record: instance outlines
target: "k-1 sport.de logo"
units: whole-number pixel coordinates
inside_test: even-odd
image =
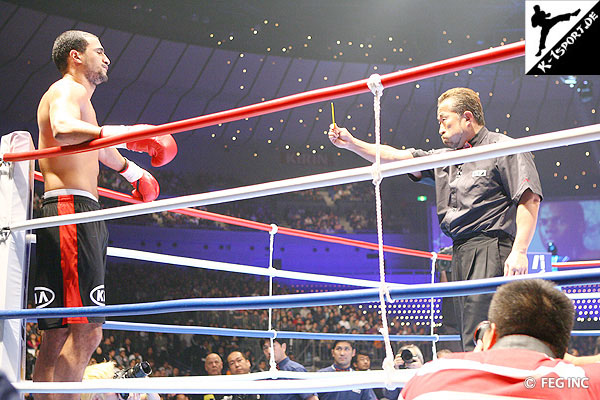
[[[548,0],[544,1],[525,1],[525,22],[526,44],[525,66],[528,75],[600,74],[600,64],[594,61],[600,35],[600,1],[565,1]]]

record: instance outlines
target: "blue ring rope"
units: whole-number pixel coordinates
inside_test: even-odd
[[[90,306],[74,308],[50,308],[18,310],[4,310],[0,312],[0,319],[47,318],[86,316],[115,316],[155,314],[190,311],[239,310],[277,308],[284,308],[365,303],[379,301],[379,290],[374,288],[322,293],[314,293],[287,295],[222,298],[184,299],[143,303],[102,306]],[[582,270],[564,271],[506,277],[499,277],[476,280],[430,284],[417,284],[406,287],[390,288],[390,294],[394,300],[402,299],[461,296],[489,293],[493,293],[498,286],[513,281],[539,278],[553,281],[558,285],[592,284],[600,282],[600,267]]]
[[[294,339],[321,340],[377,341],[383,340],[383,335],[371,334],[347,334],[312,332],[290,331],[277,331],[275,335],[272,331],[239,329],[212,327],[189,326],[158,324],[124,322],[120,321],[106,321],[102,329],[113,329],[111,330],[154,332],[178,334],[191,334],[259,338],[269,338]],[[454,335],[389,335],[392,341],[457,341],[461,340],[460,334]],[[571,332],[571,336],[600,336],[600,330],[575,330]]]
[[[117,321],[108,321],[103,325],[103,329],[108,329],[130,331],[157,332],[165,333],[186,334],[216,335],[219,336],[237,336],[255,338],[275,338],[274,333],[270,331],[258,330],[236,329],[212,327],[188,326],[140,323],[133,323]],[[383,340],[383,335],[371,334],[346,334],[311,332],[283,331],[277,331],[276,337],[283,339],[335,340],[368,341],[379,341]],[[460,340],[460,335],[390,335],[391,341],[456,341]]]

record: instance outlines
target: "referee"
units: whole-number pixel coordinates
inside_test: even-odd
[[[530,152],[449,166],[408,174],[412,181],[435,185],[438,217],[442,231],[453,240],[452,281],[458,281],[524,274],[528,271],[527,251],[535,230],[542,193],[540,181],[531,153]],[[445,148],[427,151],[412,148],[404,150],[385,145],[380,148],[381,162],[390,162],[452,151],[511,140],[508,136],[486,129],[482,106],[478,94],[469,88],[454,88],[445,92],[438,98],[437,109],[440,136]],[[478,323],[486,319],[492,294],[485,294],[455,298],[456,315],[464,352],[473,350],[473,333]],[[355,138],[347,130],[334,125],[329,128],[329,139],[334,145],[354,152],[367,160],[375,162],[376,146]]]

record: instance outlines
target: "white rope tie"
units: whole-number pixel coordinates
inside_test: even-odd
[[[388,286],[386,285],[383,243],[382,210],[380,185],[382,180],[381,170],[380,131],[380,102],[384,89],[381,81],[381,77],[377,74],[372,74],[367,81],[367,85],[374,95],[375,136],[376,153],[372,171],[375,193],[377,226],[380,280],[379,290],[380,310],[382,322],[382,327],[379,332],[383,335],[386,353],[382,366],[386,377],[386,387],[393,390],[392,375],[394,371],[394,356],[390,341],[386,305],[386,297],[389,302],[393,301],[390,295]]]
[[[269,297],[273,297],[273,277],[276,271],[276,270],[273,266],[274,240],[275,235],[278,230],[278,226],[275,224],[271,224],[271,229],[269,232],[270,237],[269,252]],[[276,373],[277,369],[277,365],[275,360],[274,351],[274,341],[277,336],[277,331],[273,328],[272,313],[272,308],[268,308],[268,331],[273,333],[273,335],[270,339],[270,346],[269,350],[270,358],[269,362],[270,368],[270,373]]]
[[[436,344],[439,339],[438,335],[434,333],[434,328],[435,324],[434,319],[434,299],[432,296],[430,299],[430,335],[437,337],[432,343],[433,360],[437,360],[437,351]],[[436,266],[438,255],[436,252],[432,252],[431,263],[431,283],[434,284],[435,282],[435,274]]]
[[[376,186],[380,183],[382,179],[380,165],[380,100],[384,89],[379,74],[372,74],[367,81],[367,85],[373,94],[374,96],[374,105],[375,127],[375,133],[376,155],[372,173],[373,175],[373,182]]]

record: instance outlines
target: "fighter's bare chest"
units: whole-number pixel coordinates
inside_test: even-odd
[[[86,101],[85,103],[80,106],[81,119],[86,122],[96,125],[98,125],[96,113],[91,101]]]

